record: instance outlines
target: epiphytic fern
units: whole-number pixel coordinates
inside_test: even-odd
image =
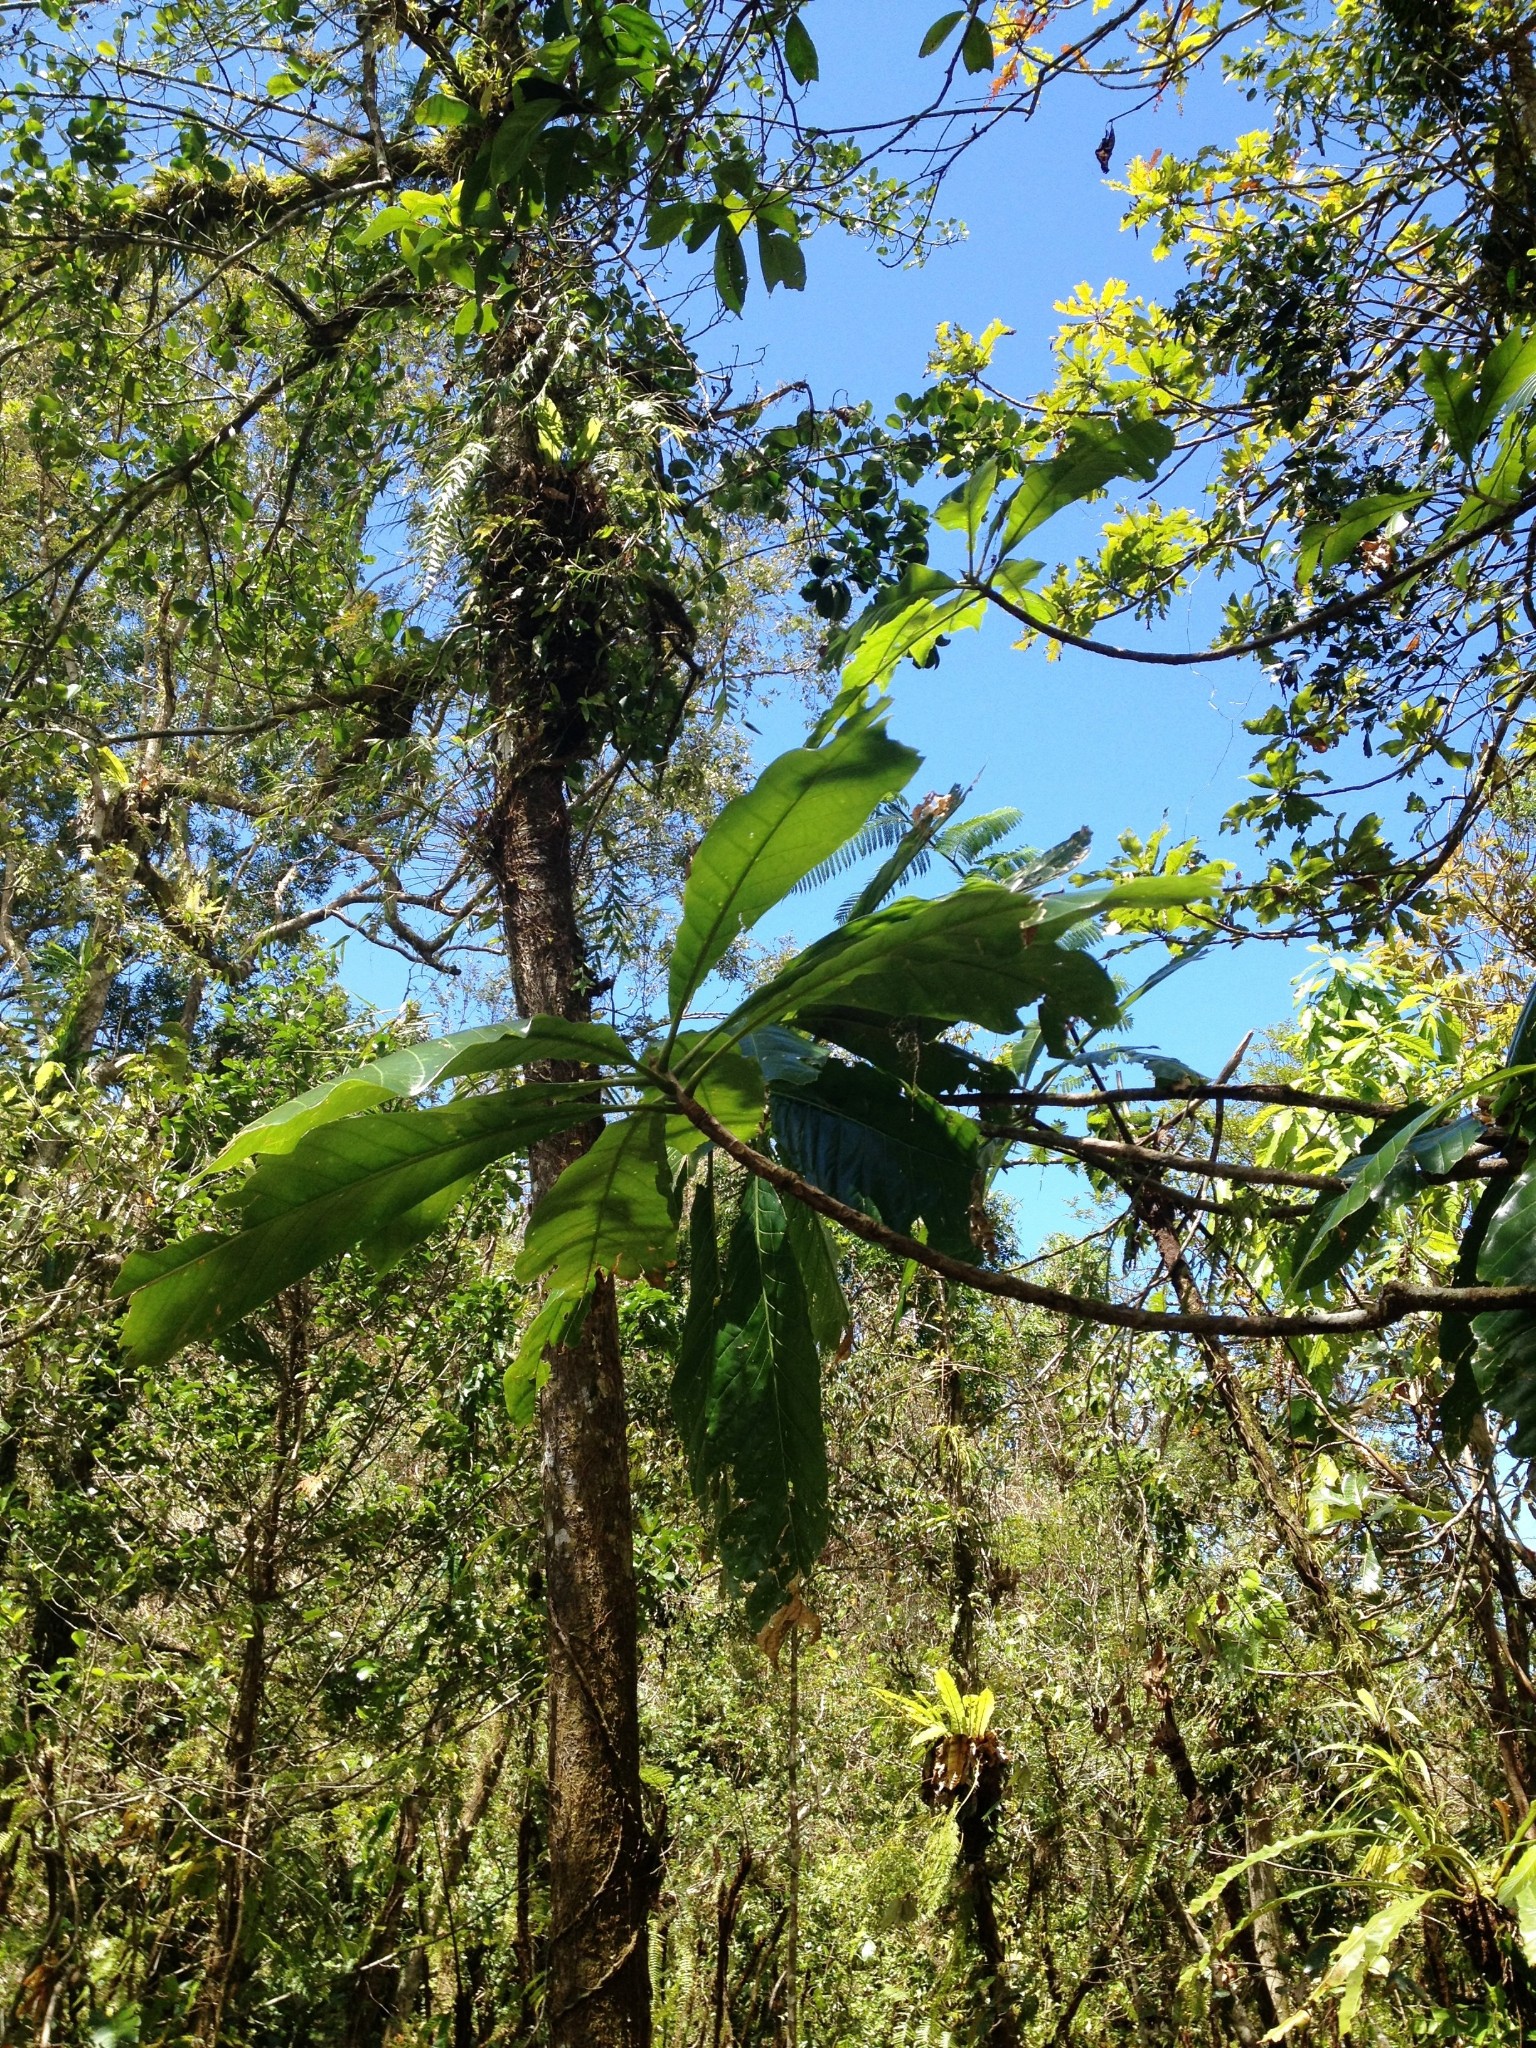
[[[457,548],[459,515],[484,467],[490,451],[486,442],[472,439],[447,462],[432,486],[423,526],[421,595],[425,598],[433,594]]]

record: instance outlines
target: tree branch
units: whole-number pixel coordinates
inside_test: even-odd
[[[1180,668],[1229,660],[1262,652],[1337,624],[1487,537],[1505,529],[1536,506],[1536,491],[1529,491],[1483,524],[1443,541],[1378,578],[1367,590],[1347,594],[1283,627],[1223,646],[1182,653],[1127,648],[1078,634],[1042,620],[1006,596],[984,577],[967,577],[962,581],[1017,621],[1058,644],[1124,662]]]
[[[683,1116],[745,1170],[881,1250],[924,1267],[957,1284],[1080,1321],[1143,1332],[1248,1339],[1311,1335],[1351,1335],[1385,1329],[1417,1313],[1457,1310],[1472,1314],[1500,1311],[1536,1311],[1536,1288],[1466,1287],[1421,1287],[1394,1281],[1386,1283],[1375,1298],[1349,1310],[1256,1314],[1180,1313],[1142,1309],[1130,1304],[1082,1296],[1025,1280],[1013,1272],[990,1270],[951,1256],[873,1220],[735,1136],[695,1101],[669,1072],[646,1067],[647,1077],[663,1090]]]

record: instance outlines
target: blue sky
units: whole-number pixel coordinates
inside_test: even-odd
[[[826,233],[812,242],[805,294],[751,292],[738,338],[743,386],[752,367],[765,385],[804,376],[822,404],[869,398],[878,405],[919,384],[936,327],[944,319],[977,332],[999,319],[1015,331],[993,358],[1000,385],[1023,394],[1048,382],[1057,303],[1085,281],[1096,289],[1113,276],[1148,296],[1171,297],[1179,281],[1172,262],[1153,262],[1150,244],[1120,229],[1124,200],[1101,174],[1093,154],[1114,104],[1085,80],[1060,80],[1032,121],[999,127],[950,177],[938,211],[966,223],[966,240],[935,252],[921,269],[886,269],[870,247]],[[1104,853],[1126,827],[1145,835],[1166,819],[1175,838],[1191,836],[1253,871],[1252,850],[1218,838],[1219,818],[1240,795],[1253,741],[1240,729],[1260,682],[1256,664],[1236,663],[1188,671],[1139,669],[1073,653],[1015,652],[1001,620],[955,639],[937,671],[904,670],[896,682],[892,731],[924,752],[923,789],[978,782],[973,804],[1019,806],[1030,841],[1047,846],[1087,823]],[[819,122],[867,121],[921,102],[937,80],[939,59],[920,64],[916,54],[939,0],[820,0],[806,11],[822,66],[812,111]],[[1292,979],[1312,962],[1307,949],[1261,942],[1204,961],[1146,1001],[1135,1033],[1207,1069],[1222,1062],[1246,1031],[1279,1022],[1290,1008]],[[1114,168],[1157,149],[1184,154],[1257,125],[1256,113],[1239,94],[1207,79],[1187,98],[1118,119]],[[1214,624],[1211,604],[1197,599],[1156,629],[1160,647],[1208,645]],[[764,758],[800,737],[799,707],[786,698],[759,720]],[[774,925],[807,937],[824,924],[828,902],[798,898]],[[1080,536],[1061,522],[1068,551]]]
[[[1101,175],[1093,154],[1114,104],[1084,80],[1060,80],[1033,121],[1004,124],[952,173],[938,210],[965,223],[966,238],[934,253],[923,268],[887,268],[869,246],[826,233],[810,244],[808,290],[767,296],[755,277],[744,318],[713,337],[719,360],[736,362],[735,391],[805,378],[821,405],[869,398],[880,406],[920,382],[936,326],[945,319],[977,332],[996,318],[1016,331],[994,358],[999,383],[1022,394],[1047,382],[1056,303],[1081,283],[1122,277],[1135,290],[1167,299],[1178,286],[1177,272],[1119,226],[1124,200]],[[1138,669],[1068,652],[1058,660],[1012,650],[1004,621],[956,638],[938,671],[903,671],[896,684],[892,730],[926,756],[916,790],[977,783],[974,806],[1018,805],[1031,842],[1048,846],[1086,823],[1105,853],[1124,827],[1145,835],[1161,823],[1252,869],[1252,851],[1217,839],[1220,816],[1240,796],[1252,742],[1240,728],[1260,681],[1251,663],[1183,671]],[[868,121],[921,104],[939,79],[939,59],[919,64],[917,50],[939,0],[813,0],[804,17],[817,43],[822,73],[806,112],[823,125]],[[1220,1065],[1245,1032],[1279,1022],[1290,1008],[1292,979],[1312,962],[1306,949],[1259,942],[1206,959],[1147,1000],[1132,1034],[1208,1070]],[[1158,148],[1186,153],[1256,125],[1254,109],[1210,79],[1188,97],[1118,119],[1115,167]],[[353,944],[345,975],[357,993],[391,1007],[405,990],[404,964]],[[772,936],[812,937],[847,885],[792,901],[768,920]],[[803,710],[789,693],[755,716],[762,760],[802,737]],[[1214,613],[1199,598],[1157,628],[1160,646],[1208,644]],[[1062,521],[1068,552],[1082,536]]]

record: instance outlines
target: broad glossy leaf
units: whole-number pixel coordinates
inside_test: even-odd
[[[759,261],[766,289],[771,293],[779,284],[794,291],[804,290],[806,282],[806,262],[802,242],[795,236],[759,223],[758,232]]]
[[[478,1176],[472,1172],[435,1193],[423,1202],[395,1217],[380,1230],[360,1240],[356,1249],[377,1272],[383,1273],[391,1270],[414,1249],[446,1224],[454,1211],[465,1198]]]
[[[1024,941],[1044,914],[1041,907],[998,884],[971,884],[942,898],[903,900],[822,938],[754,993],[705,1042],[734,1042],[764,1026],[835,1005],[885,1013],[893,1018],[916,1014],[947,1024],[967,1021],[1001,1033],[1017,1029],[1019,1008],[1046,997],[1096,1026],[1110,1023],[1118,1012],[1114,987],[1104,969],[1088,955],[1046,940]],[[1058,931],[1075,921],[1066,910],[1055,917]]]
[[[1436,1176],[1445,1175],[1472,1151],[1485,1135],[1486,1128],[1481,1118],[1469,1113],[1449,1123],[1430,1127],[1411,1139],[1406,1150],[1419,1173]]]
[[[758,1626],[784,1603],[794,1577],[810,1572],[819,1557],[827,1529],[827,1463],[821,1411],[820,1368],[809,1299],[784,1206],[765,1182],[748,1180],[731,1230],[714,1318],[711,1370],[696,1434],[696,1474],[713,1500],[720,1552],[730,1577],[746,1589],[749,1621]]]
[[[1009,555],[1018,542],[1060,510],[1106,487],[1114,479],[1125,475],[1150,482],[1174,446],[1174,435],[1161,421],[1144,420],[1117,430],[1096,430],[1076,435],[1061,454],[1030,466],[997,517],[990,537],[1000,558]]]
[[[1369,1978],[1384,1976],[1391,1952],[1406,1928],[1415,1923],[1436,1895],[1430,1892],[1402,1892],[1364,1922],[1355,1926],[1335,1946],[1318,1988],[1319,1993],[1338,1993],[1337,2029],[1340,2037],[1349,2034],[1358,2015]]]
[[[1306,1291],[1320,1286],[1343,1270],[1367,1242],[1382,1218],[1374,1206],[1361,1207],[1338,1224],[1325,1228],[1325,1219],[1333,1201],[1325,1197],[1311,1210],[1308,1223],[1301,1228],[1288,1282],[1293,1290]]]
[[[827,1056],[826,1051],[801,1031],[770,1024],[742,1040],[742,1051],[754,1061],[770,1086],[781,1078],[813,1080]]]
[[[813,1082],[775,1085],[770,1095],[774,1140],[780,1156],[803,1178],[891,1228],[909,1236],[920,1220],[926,1227],[928,1241],[957,1258],[975,1255],[969,1215],[979,1190],[983,1141],[976,1125],[875,1068],[828,1059]]]
[[[814,44],[800,17],[793,15],[784,30],[784,54],[786,63],[795,81],[803,86],[819,78],[819,60]]]
[[[965,9],[949,11],[937,18],[925,33],[919,51],[919,57],[925,58],[936,52],[965,17]]]
[[[967,72],[973,74],[990,70],[995,62],[995,47],[988,25],[977,15],[972,18],[962,39],[961,50],[962,61]]]
[[[183,1244],[126,1261],[113,1292],[132,1297],[123,1332],[124,1349],[145,1367],[162,1362],[187,1342],[207,1338],[225,1329],[337,1254],[384,1230],[434,1196],[533,1142],[591,1119],[593,1105],[574,1090],[533,1086],[421,1111],[356,1117],[309,1133],[292,1152],[262,1159],[247,1181],[224,1199],[243,1225],[228,1236],[205,1232]]]
[[[1220,896],[1227,870],[1221,863],[1210,863],[1189,873],[1139,876],[1125,881],[1089,885],[1038,898],[1032,932],[1041,935],[1055,935],[1098,916],[1119,917],[1125,914],[1208,901]],[[1016,877],[1007,884],[1011,892],[1019,893],[1020,881]]]
[[[840,642],[834,643],[838,657],[845,665],[871,631],[896,618],[919,599],[939,600],[956,592],[960,587],[955,576],[924,563],[910,565],[895,583],[879,591],[861,613],[842,632]],[[824,720],[816,729],[818,733],[828,729]]]
[[[791,750],[773,761],[751,789],[727,804],[696,851],[684,893],[683,912],[669,969],[670,1008],[674,1021],[682,1015],[696,991],[732,943],[863,825],[880,801],[906,785],[920,764],[920,756],[888,738],[881,724],[864,719],[847,724],[823,746]]]
[[[1536,376],[1536,331],[1517,327],[1501,338],[1484,358],[1452,362],[1447,351],[1427,349],[1420,354],[1419,373],[1433,404],[1437,421],[1455,451],[1469,461],[1477,445],[1502,414],[1530,395]]]
[[[1495,1098],[1496,1116],[1501,1123],[1528,1136],[1536,1129],[1536,1074],[1520,1074],[1504,1084]],[[1536,1061],[1536,983],[1525,1001],[1512,1038],[1506,1060],[1506,1068],[1523,1068]]]
[[[1532,469],[1532,438],[1529,419],[1521,414],[1506,420],[1491,462],[1478,474],[1476,481],[1440,538],[1445,541],[1460,533],[1476,531],[1487,526],[1497,513],[1520,497],[1527,486]]]
[[[274,1107],[235,1136],[207,1170],[221,1172],[255,1155],[290,1152],[309,1131],[389,1100],[418,1097],[453,1079],[548,1061],[630,1067],[633,1054],[610,1026],[543,1017],[469,1029],[401,1049],[342,1074]]]
[[[1474,1363],[1478,1346],[1472,1318],[1463,1311],[1450,1310],[1440,1316],[1438,1347],[1440,1358],[1454,1369],[1452,1383],[1440,1400],[1439,1420],[1447,1453],[1455,1458],[1464,1447],[1474,1421],[1484,1402]],[[1459,1287],[1474,1284],[1478,1278],[1480,1258],[1488,1230],[1508,1188],[1507,1177],[1486,1184],[1474,1204],[1462,1234],[1452,1284]]]
[[[568,1166],[534,1208],[516,1270],[519,1280],[544,1280],[551,1293],[585,1296],[599,1270],[627,1279],[671,1266],[676,1257],[677,1215],[661,1114],[646,1109],[609,1124],[591,1147]]]
[[[733,313],[740,313],[743,307],[749,283],[746,257],[738,232],[729,220],[721,219],[715,239],[714,278],[717,292],[723,304]]]
[[[987,614],[986,599],[967,588],[960,588],[945,597],[916,597],[861,635],[857,649],[843,671],[845,687],[858,688],[885,682],[903,661],[909,659],[919,666],[931,665],[939,640],[961,630],[980,625]]]
[[[750,1141],[761,1126],[766,1108],[764,1069],[747,1052],[716,1047],[706,1070],[692,1091],[695,1101],[734,1136]],[[682,1116],[670,1116],[664,1123],[666,1143],[674,1152],[687,1156],[709,1141],[702,1131]],[[685,1058],[693,1045],[702,1041],[703,1033],[680,1033],[674,1048],[674,1060]]]
[[[551,1293],[526,1328],[503,1378],[504,1403],[510,1420],[519,1427],[530,1426],[536,1414],[537,1398],[549,1375],[548,1351],[573,1343],[591,1306],[591,1295],[570,1296]]]
[[[973,551],[999,480],[999,466],[995,459],[989,458],[979,465],[970,477],[940,500],[934,512],[934,520],[942,529],[964,532],[968,545]]]
[[[1310,583],[1318,567],[1330,568],[1348,559],[1363,539],[1376,532],[1399,512],[1413,510],[1429,500],[1434,493],[1424,490],[1372,494],[1357,501],[1334,520],[1310,526],[1303,531],[1296,581],[1303,587]]]
[[[1006,1097],[1018,1083],[1012,1069],[945,1040],[940,1034],[949,1027],[941,1020],[883,1017],[870,1012],[839,1008],[804,1012],[800,1020],[802,1029],[886,1071],[908,1086],[935,1097],[959,1093],[992,1093]]]
[[[1300,1289],[1312,1288],[1338,1272],[1360,1247],[1379,1216],[1381,1203],[1401,1196],[1411,1184],[1413,1164],[1408,1148],[1412,1140],[1444,1114],[1437,1105],[1426,1108],[1409,1108],[1380,1122],[1357,1154],[1342,1170],[1351,1182],[1344,1194],[1320,1202],[1300,1234],[1291,1283]]]
[[[1517,1425],[1512,1448],[1517,1456],[1531,1456],[1536,1449],[1536,1314],[1518,1310],[1480,1314],[1471,1321],[1476,1344],[1472,1365],[1485,1402]],[[1477,1279],[1487,1285],[1536,1287],[1536,1170],[1528,1169],[1503,1188],[1488,1220],[1477,1261]]]
[[[838,1273],[836,1250],[828,1224],[821,1217],[794,1200],[784,1203],[789,1248],[804,1284],[813,1337],[823,1358],[840,1353],[852,1333],[852,1316]]]

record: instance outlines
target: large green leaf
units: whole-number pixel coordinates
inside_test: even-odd
[[[774,759],[753,787],[725,807],[695,853],[684,895],[683,912],[669,968],[670,1009],[674,1021],[680,1018],[702,982],[734,941],[865,823],[879,801],[905,786],[920,764],[920,756],[887,737],[882,725],[866,718],[848,722],[824,746],[795,749]]]
[[[987,615],[986,600],[968,586],[960,586],[939,571],[908,571],[897,591],[873,605],[861,617],[849,642],[853,649],[844,671],[844,687],[852,690],[886,682],[903,660],[911,659],[917,667],[932,666],[939,641],[955,632],[980,625]],[[921,595],[905,594],[920,574],[926,586]]]
[[[1174,446],[1173,434],[1161,421],[1143,420],[1117,430],[1098,428],[1075,434],[1062,454],[1030,466],[996,517],[990,539],[1001,557],[1009,554],[1017,542],[1068,505],[1094,494],[1116,478],[1127,475],[1149,482]]]
[[[344,1073],[274,1107],[237,1134],[214,1161],[209,1171],[224,1171],[254,1155],[290,1152],[309,1131],[393,1099],[420,1097],[449,1080],[546,1061],[566,1061],[628,1067],[633,1059],[623,1040],[608,1026],[544,1017],[468,1029],[402,1049]]]
[[[830,1228],[820,1216],[793,1200],[784,1204],[790,1254],[795,1260],[805,1291],[813,1337],[823,1357],[841,1353],[852,1336],[852,1316],[838,1273],[836,1251]]]
[[[1536,1090],[1531,1073],[1522,1072],[1504,1082],[1494,1100],[1495,1115],[1502,1125],[1527,1137],[1536,1134]],[[1536,1062],[1536,985],[1533,985],[1522,1008],[1506,1058],[1506,1070],[1527,1068]]]
[[[738,1138],[751,1141],[762,1123],[767,1104],[763,1066],[743,1052],[716,1049],[693,1097],[716,1121]],[[666,1143],[674,1152],[687,1156],[708,1142],[705,1134],[680,1114],[665,1119]],[[686,1057],[689,1050],[702,1039],[703,1033],[679,1033],[674,1048],[674,1064]]]
[[[1454,1369],[1451,1385],[1441,1401],[1441,1426],[1448,1452],[1459,1453],[1479,1409],[1485,1402],[1516,1423],[1517,1435],[1536,1436],[1536,1317],[1527,1311],[1505,1311],[1474,1317],[1452,1310],[1441,1317],[1439,1347],[1441,1358]],[[1536,1285],[1536,1175],[1529,1170],[1518,1175],[1501,1174],[1489,1182],[1472,1208],[1462,1236],[1453,1284]],[[1530,1065],[1536,1053],[1536,988],[1531,989],[1517,1022],[1494,1103],[1496,1118],[1507,1128],[1529,1137],[1532,1125]]]
[[[800,1029],[839,1047],[895,1076],[899,1081],[932,1097],[958,1093],[992,1093],[1004,1098],[1018,1085],[1012,1070],[941,1037],[948,1026],[943,1020],[908,1017],[883,1017],[870,1012],[840,1007],[801,1012]]]
[[[821,1412],[819,1363],[812,1300],[800,1265],[805,1247],[777,1195],[763,1181],[748,1179],[732,1226],[723,1274],[715,1267],[713,1220],[703,1188],[695,1199],[692,1290],[673,1402],[697,1492],[712,1505],[721,1557],[731,1579],[746,1589],[748,1617],[757,1627],[782,1605],[796,1576],[810,1572],[821,1552],[827,1529],[827,1463]]]
[[[1471,1323],[1476,1342],[1472,1365],[1484,1400],[1517,1426],[1512,1448],[1519,1457],[1536,1454],[1536,1316],[1526,1310],[1481,1313]],[[1536,1169],[1528,1169],[1517,1176],[1501,1194],[1488,1220],[1477,1260],[1477,1279],[1487,1285],[1536,1287]]]
[[[549,1377],[549,1351],[574,1343],[591,1305],[591,1296],[550,1294],[522,1334],[512,1360],[503,1376],[504,1403],[510,1420],[519,1428],[531,1425],[536,1412],[538,1394]]]
[[[967,1021],[1001,1033],[1016,1029],[1020,1007],[1049,997],[1057,1014],[1069,1012],[1099,1026],[1112,1022],[1118,1012],[1114,987],[1104,969],[1086,953],[1024,935],[1038,930],[1042,908],[1002,885],[973,883],[942,898],[903,900],[822,938],[755,992],[703,1041],[705,1046],[733,1043],[764,1026],[831,1006],[849,1006],[898,1018],[917,1014],[944,1025]],[[1074,922],[1068,914],[1056,914],[1055,930]],[[1100,892],[1082,892],[1095,898],[1094,908],[1103,907]]]
[[[1438,1107],[1410,1106],[1378,1122],[1354,1158],[1343,1169],[1351,1182],[1343,1195],[1322,1197],[1313,1207],[1305,1224],[1299,1229],[1292,1254],[1290,1285],[1301,1292],[1316,1288],[1337,1275],[1359,1252],[1388,1210],[1409,1193],[1416,1175],[1413,1145],[1445,1113]]]
[[[920,1219],[931,1244],[962,1259],[975,1256],[969,1217],[978,1192],[983,1141],[976,1125],[871,1066],[827,1058],[812,1081],[774,1085],[769,1098],[777,1152],[803,1178],[895,1230],[910,1235]]]
[[[530,1143],[591,1119],[590,1093],[573,1087],[529,1086],[423,1111],[361,1116],[308,1133],[291,1152],[263,1158],[249,1178],[225,1198],[225,1206],[241,1216],[242,1227],[227,1236],[207,1231],[177,1246],[126,1260],[113,1293],[132,1297],[123,1332],[124,1351],[140,1365],[160,1364],[186,1343],[221,1332],[335,1255],[385,1230],[441,1192]]]
[[[1218,888],[1222,871],[1211,866],[1187,875],[1151,876],[1063,892],[1038,901],[1006,885],[973,881],[941,898],[902,900],[827,935],[800,954],[703,1039],[693,1062],[695,1070],[716,1046],[733,1043],[765,1027],[834,1007],[882,1013],[891,1020],[921,1017],[934,1030],[967,1021],[1001,1033],[1017,1029],[1019,1008],[1042,1000],[1041,1024],[1051,1051],[1066,1054],[1063,1025],[1072,1016],[1099,1028],[1116,1020],[1118,1002],[1108,974],[1088,953],[1057,942],[1093,917],[1202,901]],[[690,1062],[678,1062],[685,1083]]]
[[[649,1108],[608,1125],[595,1143],[566,1169],[534,1208],[516,1270],[519,1280],[544,1280],[552,1294],[585,1295],[600,1270],[626,1279],[669,1267],[676,1258],[677,1212],[668,1163],[663,1117]]]
[[[1358,1233],[1347,1233],[1343,1227],[1355,1216],[1406,1190],[1411,1181],[1413,1162],[1410,1147],[1414,1139],[1438,1123],[1444,1113],[1436,1104],[1425,1108],[1410,1108],[1378,1123],[1367,1142],[1345,1167],[1350,1184],[1344,1193],[1320,1205],[1303,1236],[1294,1271],[1295,1285],[1311,1286],[1337,1266],[1329,1264],[1330,1250],[1350,1238],[1352,1251],[1359,1242]]]
[[[1479,441],[1506,411],[1528,398],[1536,384],[1536,331],[1516,326],[1498,340],[1486,357],[1452,362],[1446,350],[1423,349],[1419,360],[1420,376],[1432,400],[1438,424],[1457,453],[1469,461]]]
[[[945,529],[965,533],[969,547],[973,550],[999,481],[999,465],[995,459],[988,458],[966,479],[939,502],[934,512],[935,523]]]
[[[1310,583],[1318,567],[1331,568],[1348,559],[1366,537],[1376,532],[1398,513],[1416,509],[1433,497],[1429,489],[1372,494],[1355,502],[1338,515],[1306,527],[1302,533],[1296,580],[1302,588]]]
[[[1452,1379],[1439,1404],[1439,1419],[1446,1452],[1453,1457],[1460,1456],[1484,1399],[1475,1368],[1477,1341],[1473,1320],[1464,1310],[1449,1310],[1440,1316],[1438,1346],[1440,1358],[1452,1368]],[[1451,1284],[1458,1287],[1476,1283],[1482,1251],[1492,1221],[1509,1186],[1508,1178],[1503,1176],[1486,1184],[1472,1208],[1464,1229]]]

